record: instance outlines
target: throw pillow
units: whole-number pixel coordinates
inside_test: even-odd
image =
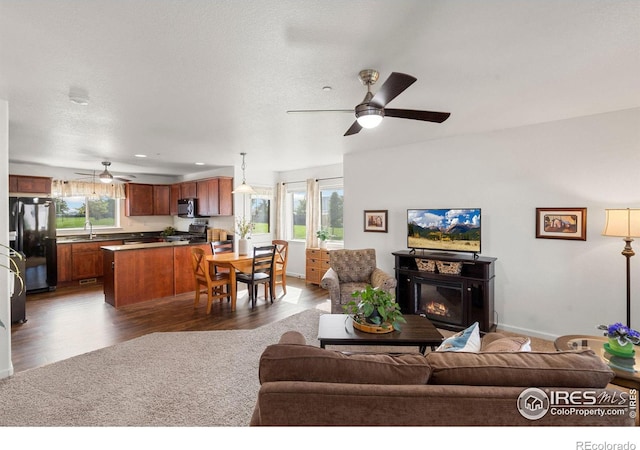
[[[481,347],[481,343],[479,331],[479,326],[478,322],[476,322],[466,329],[444,340],[440,346],[435,350],[439,352],[479,352]]]
[[[483,345],[481,351],[484,352],[514,352],[531,351],[530,339],[525,337],[505,337],[493,341],[486,345]]]

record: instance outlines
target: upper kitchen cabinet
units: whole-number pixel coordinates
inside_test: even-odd
[[[170,206],[170,199],[171,187],[168,185],[153,185],[153,202],[154,215],[171,215]]]
[[[233,178],[219,177],[205,180],[200,180],[197,182],[198,202],[198,215],[205,216],[227,216],[233,214],[233,201],[232,190]]]
[[[197,198],[198,194],[197,189],[197,184],[196,180],[191,182],[186,182],[180,183],[181,197],[182,199]]]
[[[170,186],[166,185],[157,185],[133,183],[127,183],[125,186],[126,190],[125,211],[126,216],[170,215]]]
[[[170,186],[170,214],[173,216],[178,214],[178,200],[182,198],[181,195],[181,188],[180,184],[174,184]]]
[[[51,189],[52,179],[47,177],[24,176],[18,175],[9,175],[9,193],[25,193],[42,194],[51,195]]]

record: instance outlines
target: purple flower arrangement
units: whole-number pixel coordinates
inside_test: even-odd
[[[622,346],[629,342],[636,345],[640,344],[640,333],[626,326],[621,323],[616,323],[608,326],[604,325],[598,326],[598,329],[607,331],[603,334],[606,336],[613,339],[617,339],[618,343]]]

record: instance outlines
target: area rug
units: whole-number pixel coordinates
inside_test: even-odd
[[[317,333],[319,316],[324,312],[317,310],[307,310],[282,320],[253,330],[174,332],[154,333],[122,343],[38,368],[20,372],[9,378],[0,381],[0,426],[218,426],[248,426],[259,389],[258,374],[259,358],[266,346],[277,342],[284,331],[296,330],[305,335],[308,343],[318,346]]]

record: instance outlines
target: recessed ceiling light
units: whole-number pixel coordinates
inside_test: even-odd
[[[332,87],[330,86],[326,86],[322,87],[322,90],[325,91],[331,91],[332,89]]]
[[[200,166],[205,165],[205,163],[201,162],[196,162],[195,165],[199,165]]]
[[[140,154],[135,154],[134,156],[138,158],[146,158],[147,156],[148,155]]]

